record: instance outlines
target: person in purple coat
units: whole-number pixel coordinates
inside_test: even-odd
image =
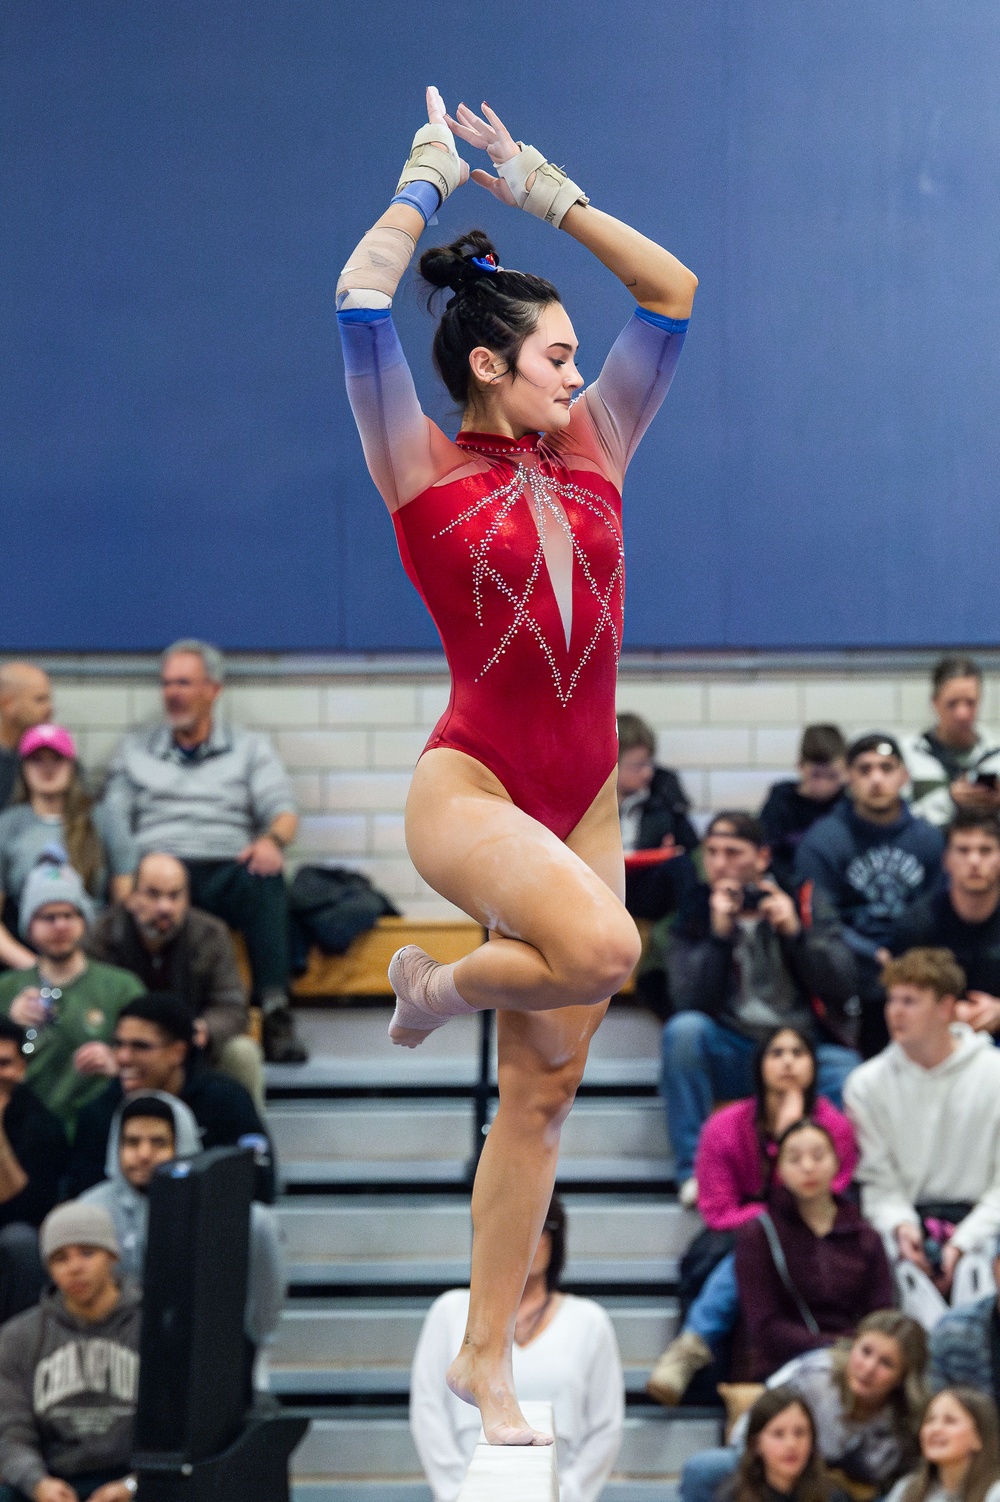
[[[879,1234],[863,1220],[855,1204],[832,1193],[831,1186],[840,1166],[836,1148],[826,1128],[808,1118],[789,1127],[780,1140],[776,1168],[766,1211],[737,1231],[736,1268],[743,1318],[749,1380],[764,1380],[781,1365],[808,1350],[832,1344],[836,1338],[852,1331],[861,1317],[894,1304],[894,1282]]]

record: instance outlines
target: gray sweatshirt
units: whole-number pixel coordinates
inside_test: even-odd
[[[207,741],[193,757],[186,757],[177,747],[168,726],[145,727],[125,734],[113,757],[102,809],[109,829],[133,838],[141,855],[154,850],[171,853],[182,859],[232,861],[248,842],[265,832],[279,813],[295,812],[296,806],[292,784],[268,738],[261,733],[233,726],[217,718]]]
[[[244,1319],[246,1336],[256,1347],[267,1342],[278,1326],[285,1288],[279,1225],[275,1210],[256,1202],[251,1205],[247,1298]],[[122,1250],[121,1266],[124,1274],[140,1285],[143,1278],[149,1214],[148,1195],[130,1185],[120,1170],[118,1146],[121,1116],[127,1097],[115,1113],[109,1134],[105,1171],[109,1178],[81,1194],[81,1201],[100,1205],[110,1213]],[[168,1104],[174,1116],[176,1157],[192,1157],[202,1150],[197,1123],[188,1106],[174,1095],[145,1091]]]
[[[138,1385],[141,1310],[139,1290],[125,1282],[117,1306],[105,1320],[93,1323],[77,1320],[66,1309],[61,1293],[48,1294],[37,1306],[11,1319],[0,1330],[0,1472],[5,1482],[29,1496],[42,1478],[52,1473],[68,1479],[87,1472],[129,1473]]]

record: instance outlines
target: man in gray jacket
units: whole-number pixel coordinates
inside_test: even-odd
[[[0,1502],[127,1502],[136,1492],[135,1478],[129,1474],[138,1386],[141,1299],[134,1285],[117,1281],[119,1246],[110,1217],[102,1208],[71,1202],[53,1209],[41,1227],[41,1251],[56,1290],[37,1306],[11,1319],[0,1331],[0,1472],[6,1484],[0,1487]]]
[[[106,816],[132,834],[140,855],[155,851],[173,854],[188,867],[191,904],[217,916],[243,935],[249,956],[255,997],[263,1009],[265,1054],[275,1062],[301,1062],[307,1055],[294,1036],[287,994],[290,973],[287,890],[284,878],[284,852],[296,835],[298,821],[292,784],[266,735],[228,724],[215,710],[223,685],[222,657],[216,648],[194,640],[180,640],[165,650],[160,667],[164,722],[125,734],[112,759],[104,805]]]

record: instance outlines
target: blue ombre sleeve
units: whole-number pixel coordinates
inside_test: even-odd
[[[598,379],[585,392],[589,414],[599,437],[606,459],[620,483],[637,446],[665,397],[672,381],[688,327],[688,320],[675,320],[639,307],[635,312],[609,352]]]
[[[344,356],[348,395],[372,479],[391,510],[395,510],[419,491],[432,475],[432,426],[420,408],[413,380],[388,309],[357,309],[342,311],[337,315]]]

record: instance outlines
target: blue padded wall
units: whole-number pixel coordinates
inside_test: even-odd
[[[489,97],[516,132],[568,165],[596,202],[665,240],[702,278],[696,314],[673,393],[634,465],[626,495],[629,584],[627,644],[638,647],[897,645],[998,640],[993,583],[1000,551],[998,401],[1000,7],[990,0],[538,0],[479,6],[448,0],[349,6],[341,0],[38,0],[8,8],[0,25],[0,252],[4,375],[0,384],[0,648],[134,649],[193,632],[232,648],[369,650],[431,647],[437,640],[395,557],[391,527],[367,478],[342,387],[332,303],[338,265],[386,203],[421,111],[424,82],[438,82],[450,104]],[[477,222],[494,234],[505,260],[553,277],[581,336],[583,373],[591,377],[631,306],[626,293],[572,241],[468,188],[445,208],[436,232],[447,238]],[[453,423],[428,365],[431,324],[409,284],[398,299],[398,321],[429,411]]]

